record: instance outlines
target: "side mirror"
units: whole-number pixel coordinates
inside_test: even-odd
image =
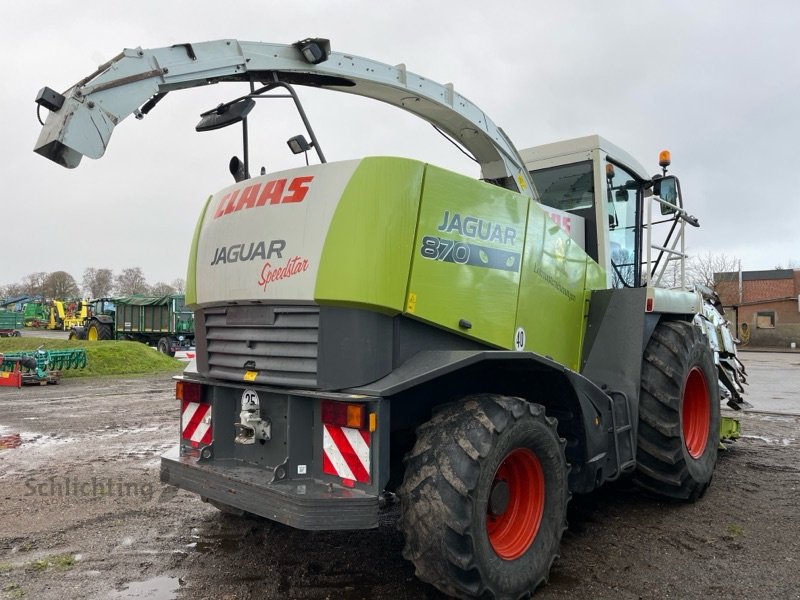
[[[255,105],[255,101],[250,98],[246,98],[229,104],[221,104],[216,108],[201,114],[201,120],[195,128],[197,132],[202,132],[214,130],[226,127],[244,120]]]
[[[681,208],[682,204],[680,196],[680,190],[678,180],[675,176],[665,176],[654,180],[653,185],[653,194],[661,198],[666,203],[660,203],[661,213],[663,215],[673,214],[677,208]]]

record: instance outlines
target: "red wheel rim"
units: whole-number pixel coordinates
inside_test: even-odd
[[[695,459],[699,458],[704,452],[708,439],[710,420],[710,406],[708,392],[704,375],[699,368],[695,367],[689,372],[684,386],[681,417],[685,445],[690,456]]]
[[[513,560],[524,554],[533,542],[541,522],[545,499],[544,475],[538,458],[531,450],[523,448],[512,451],[507,455],[495,473],[487,509],[486,527],[490,544],[497,555],[504,560]]]

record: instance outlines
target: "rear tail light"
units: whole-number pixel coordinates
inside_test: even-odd
[[[177,399],[187,402],[203,402],[202,384],[180,380],[176,382],[176,399]]]
[[[322,421],[325,424],[362,430],[368,430],[368,417],[366,405],[331,401],[322,401],[321,405]]]
[[[376,413],[368,413],[368,403],[353,403],[325,400],[321,402],[322,438],[322,473],[340,478],[341,484],[346,487],[354,487],[356,483],[369,483],[371,479],[372,451],[371,445],[372,435],[376,428]]]

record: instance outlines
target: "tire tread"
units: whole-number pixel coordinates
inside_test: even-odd
[[[643,356],[639,410],[637,466],[633,479],[640,488],[650,493],[667,498],[692,501],[702,496],[710,483],[716,456],[716,445],[710,435],[703,461],[710,463],[710,472],[706,469],[689,467],[689,456],[683,441],[681,418],[681,396],[684,378],[692,367],[697,366],[703,370],[706,379],[711,407],[711,430],[718,429],[719,410],[716,374],[707,341],[700,330],[693,324],[682,321],[667,321],[659,324],[654,331]],[[702,346],[706,350],[698,350]]]
[[[569,497],[566,487],[567,465],[563,458],[563,450],[566,442],[557,435],[555,419],[546,418],[542,407],[518,398],[488,394],[472,395],[464,401],[442,407],[431,420],[417,428],[417,442],[404,460],[406,476],[398,491],[402,506],[400,526],[406,536],[402,556],[414,563],[417,576],[447,594],[461,598],[503,598],[508,596],[492,587],[481,574],[481,567],[476,556],[476,542],[473,538],[473,493],[478,483],[482,463],[491,452],[497,438],[516,421],[531,418],[545,424],[558,444],[564,469],[563,521],[553,528],[556,550],[566,526],[566,507]],[[528,597],[546,578],[547,573],[538,578],[533,588],[520,593],[518,597]],[[558,554],[553,554],[546,563],[551,566]]]

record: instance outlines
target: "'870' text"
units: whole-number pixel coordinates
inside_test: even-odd
[[[421,243],[420,254],[425,258],[447,262],[451,262],[461,264],[467,264],[470,257],[470,248],[467,244],[446,239],[430,236],[424,236]]]

